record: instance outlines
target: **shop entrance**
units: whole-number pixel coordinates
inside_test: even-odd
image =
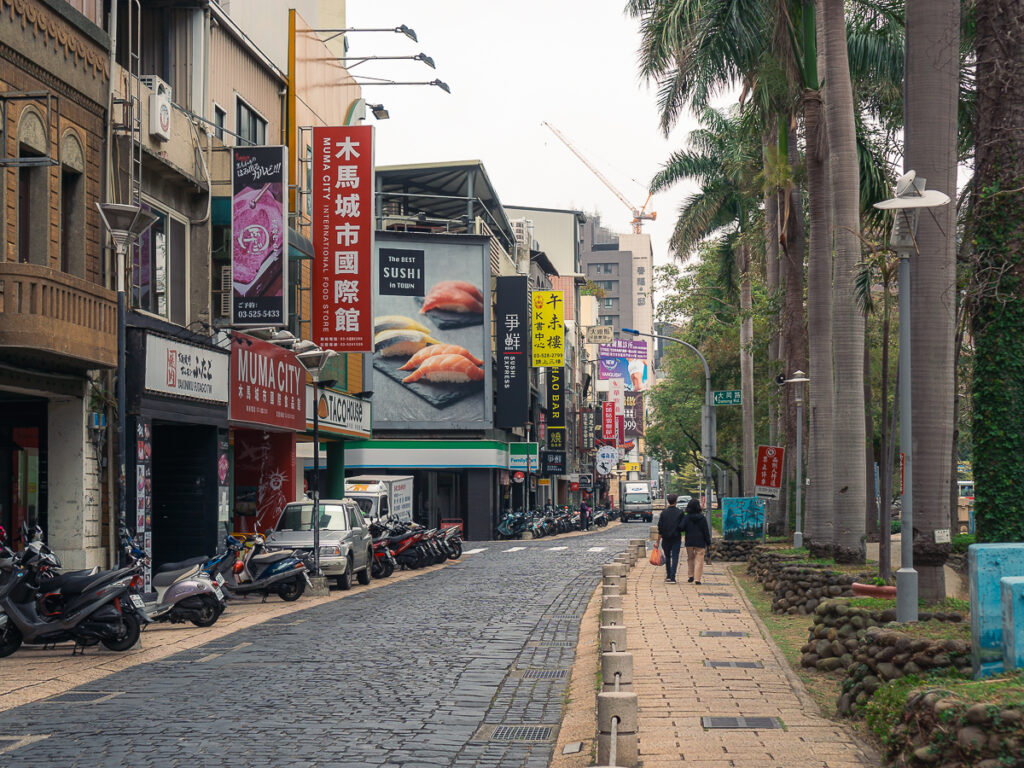
[[[152,552],[154,568],[163,563],[214,553],[218,544],[217,511],[217,465],[217,427],[200,425],[162,424],[154,421],[152,429]]]
[[[10,542],[14,539],[22,522],[40,525],[46,537],[47,529],[47,400],[0,393],[0,524],[6,529]]]

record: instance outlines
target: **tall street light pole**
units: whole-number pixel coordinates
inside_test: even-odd
[[[897,573],[897,620],[902,623],[918,621],[918,574],[914,567],[913,535],[912,414],[910,270],[909,258],[917,249],[915,239],[919,213],[916,209],[941,206],[949,203],[950,197],[937,190],[926,190],[925,179],[916,177],[916,171],[910,170],[897,181],[895,197],[875,204],[875,208],[895,210],[894,223],[889,245],[899,253],[898,279],[899,283],[898,309],[899,317],[899,361],[898,366],[899,394],[900,446],[904,456],[904,486],[901,502],[901,567]]]
[[[620,332],[635,336],[641,336],[659,339],[681,345],[688,348],[698,356],[702,363],[705,374],[705,400],[702,409],[702,452],[704,456],[705,470],[705,514],[710,531],[712,520],[712,459],[717,441],[715,417],[709,365],[700,350],[687,342],[668,336],[650,333],[644,333],[632,328],[622,328]]]
[[[799,548],[803,546],[802,516],[802,488],[803,484],[802,467],[802,447],[804,387],[810,380],[803,371],[798,370],[794,372],[793,378],[784,380],[784,384],[796,384],[795,397],[797,426],[796,441],[796,483],[795,506],[795,526],[793,542],[794,548]]]

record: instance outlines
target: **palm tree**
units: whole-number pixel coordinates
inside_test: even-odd
[[[835,251],[833,289],[833,337],[835,394],[833,460],[834,506],[837,529],[835,539],[837,559],[862,561],[864,557],[863,541],[866,470],[863,377],[863,325],[854,294],[854,277],[860,257],[860,191],[853,97],[847,49],[846,25],[843,0],[817,0],[824,68],[824,89],[832,190]]]
[[[911,259],[912,320],[913,472],[914,521],[923,538],[933,543],[932,530],[948,528],[950,516],[950,488],[955,478],[951,475],[954,389],[954,352],[957,310],[955,223],[955,205],[946,205],[921,216],[917,236],[918,257]],[[914,169],[931,187],[956,197],[960,54],[959,50],[960,0],[906,0],[907,35],[905,103],[905,170]],[[943,555],[937,558],[916,557],[921,597],[933,600],[944,599]]]

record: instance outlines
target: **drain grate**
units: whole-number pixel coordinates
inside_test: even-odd
[[[698,594],[704,597],[731,597],[732,595],[731,593],[717,592],[700,592]]]
[[[527,679],[563,679],[568,675],[568,670],[564,669],[545,669],[532,668],[522,670],[522,678]]]
[[[704,667],[719,668],[734,668],[757,669],[763,668],[762,662],[733,661],[705,660]]]
[[[51,703],[64,704],[94,704],[103,702],[111,699],[121,694],[123,692],[99,692],[82,691],[78,692],[69,692],[46,700]]]
[[[747,637],[749,633],[738,631],[703,631],[699,634],[703,637]]]
[[[723,613],[740,613],[740,609],[732,609],[710,608],[704,608],[700,610],[704,612]]]
[[[532,647],[568,648],[575,648],[577,644],[575,641],[539,641],[532,643]]]
[[[537,742],[550,740],[553,730],[553,726],[498,726],[494,731],[490,738],[491,741],[526,741]]]
[[[721,717],[703,716],[702,721],[703,727],[707,729],[753,729],[757,730],[772,729],[780,729],[784,726],[778,718],[770,717]]]

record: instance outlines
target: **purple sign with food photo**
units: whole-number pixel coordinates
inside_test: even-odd
[[[285,146],[259,146],[255,147],[236,147],[232,151],[232,324],[238,326],[253,325],[262,326],[287,324],[287,272],[285,265],[287,250],[287,175]]]

